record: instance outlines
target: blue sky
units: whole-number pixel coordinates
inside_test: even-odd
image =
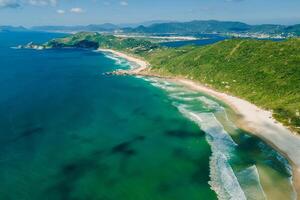
[[[26,26],[41,25],[74,25],[97,24],[109,22],[110,23],[133,23],[154,20],[168,20],[185,21],[197,19],[202,20],[210,19],[243,21],[252,24],[270,23],[291,24],[300,23],[300,0],[0,0],[0,25],[22,25]]]

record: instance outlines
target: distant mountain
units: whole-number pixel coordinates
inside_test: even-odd
[[[147,21],[139,23],[127,23],[119,24],[118,26],[122,28],[135,28],[140,26],[144,26],[147,27],[152,25],[155,24],[170,23],[175,21],[167,20],[153,20],[151,21]]]
[[[113,24],[107,23],[103,24],[93,24],[85,26],[35,26],[31,28],[31,30],[38,31],[57,32],[78,32],[82,31],[99,32],[103,32],[116,30],[120,28],[119,26]]]
[[[209,33],[250,33],[281,34],[285,35],[289,34],[300,35],[300,25],[289,26],[268,24],[262,25],[251,25],[244,23],[240,22],[222,21],[210,20],[205,21],[178,22],[164,23],[154,24],[148,27],[144,26],[140,26],[136,28],[124,28],[123,30],[124,32],[145,33],[154,34],[152,33],[165,34],[169,33],[182,34],[186,34]]]
[[[118,31],[126,33],[158,34],[169,34],[188,35],[192,35],[202,33],[206,33],[231,34],[235,36],[242,37],[242,36],[238,34],[243,34],[250,37],[255,37],[260,34],[265,34],[273,36],[300,36],[300,24],[291,26],[271,24],[255,25],[250,25],[245,23],[239,22],[226,21],[208,20],[204,21],[198,20],[187,22],[181,22],[161,21],[151,21],[134,24],[119,24],[117,25],[109,23],[101,24],[93,24],[85,26],[35,26],[28,30],[33,31],[60,32],[111,32]],[[29,29],[22,27],[0,26],[0,30],[11,31],[25,31]]]
[[[125,29],[125,31],[135,32],[148,33],[172,33],[183,34],[190,33],[188,34],[195,33],[205,33],[218,32],[237,31],[243,31],[248,30],[252,27],[251,26],[244,23],[238,22],[224,22],[212,20],[208,20],[210,21],[202,21],[180,22],[176,22],[166,23],[154,24],[148,27],[142,26],[140,26],[134,29]]]
[[[278,33],[283,30],[286,26],[282,25],[265,24],[261,25],[255,25],[251,26],[251,27],[248,31],[252,32],[263,33],[272,33],[270,34],[275,33],[273,34]]]
[[[0,26],[0,31],[4,32],[8,32],[12,31],[16,32],[17,31],[27,31],[29,30],[22,26]]]
[[[135,28],[139,26],[143,26],[147,27],[154,24],[163,23],[168,23],[172,21],[154,20],[156,21],[149,21],[138,23],[119,24],[117,25],[109,23],[101,24],[94,24],[83,26],[85,25],[71,26],[35,26],[31,28],[31,30],[38,31],[57,32],[79,32],[83,31],[98,32],[109,32],[122,29],[123,28]]]
[[[294,33],[298,36],[300,36],[300,24],[295,25],[286,27],[285,27],[284,31],[291,33]]]

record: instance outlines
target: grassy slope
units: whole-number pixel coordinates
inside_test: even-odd
[[[94,33],[80,33],[65,38],[53,40],[44,45],[49,48],[62,47],[76,47],[97,49],[98,47],[113,49],[137,55],[143,57],[151,63],[153,72],[164,75],[181,76],[207,84],[216,89],[238,96],[266,109],[270,109],[274,111],[274,117],[288,126],[300,133],[300,39],[291,39],[283,42],[279,42],[239,39],[224,41],[211,45],[203,47],[190,46],[175,49],[159,48],[159,46],[148,41],[142,40],[118,38],[111,36]]]
[[[290,126],[295,130],[300,133],[300,118],[299,114],[300,110],[300,39],[292,39],[282,42],[235,39],[221,42],[213,45],[202,47],[185,47],[177,49],[158,50],[146,56],[152,65],[152,70],[157,73],[169,75],[174,75],[186,77],[204,83],[208,84],[212,87],[246,99],[255,104],[274,111],[274,117],[286,125]]]

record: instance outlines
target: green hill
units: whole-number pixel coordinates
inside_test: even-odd
[[[117,50],[124,51],[132,53],[139,54],[155,49],[159,47],[159,45],[146,40],[141,39],[127,38],[119,38],[112,35],[103,35],[98,33],[82,32],[62,38],[52,40],[43,45],[46,48],[87,48],[91,49],[104,48],[111,48]]]
[[[229,93],[247,100],[268,110],[272,110],[276,119],[300,133],[300,39],[295,38],[280,42],[244,39],[233,39],[202,47],[196,46],[190,46],[178,48],[166,48],[144,40],[129,38],[119,38],[108,35],[103,35],[96,33],[81,33],[62,38],[52,40],[44,45],[45,48],[63,48],[68,47],[97,49],[98,47],[114,49],[142,57],[151,63],[151,72],[163,75],[185,77],[208,85],[215,89]]]
[[[216,89],[238,96],[264,108],[273,110],[275,118],[287,125],[294,128],[300,134],[300,39],[292,39],[281,42],[251,40],[235,39],[220,42],[210,46],[200,47],[191,46],[176,49],[158,50],[148,55],[147,58],[150,62],[152,66],[152,71],[159,74],[186,77],[207,84]]]

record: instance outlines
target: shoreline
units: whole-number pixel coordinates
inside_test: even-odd
[[[295,191],[298,199],[300,199],[300,158],[299,160],[300,152],[300,137],[278,122],[272,117],[272,112],[264,110],[253,104],[245,100],[229,95],[225,93],[219,92],[195,82],[190,80],[174,78],[175,82],[179,83],[191,89],[202,92],[209,95],[222,101],[230,107],[234,111],[237,116],[237,126],[249,132],[265,141],[274,148],[286,157],[290,162],[293,172],[293,179],[292,179]]]
[[[150,65],[148,62],[130,55],[109,49],[98,49],[98,51],[112,53],[115,55],[123,58],[140,66],[131,70],[119,71],[112,74],[121,75],[130,75],[153,76],[166,79],[169,79],[186,87],[209,95],[222,101],[230,107],[231,107],[237,116],[237,126],[242,129],[248,131],[254,135],[259,137],[277,150],[289,160],[293,171],[293,183],[297,198],[300,199],[300,136],[293,132],[283,125],[275,120],[272,116],[272,112],[264,110],[249,102],[240,98],[232,96],[222,92],[220,92],[194,81],[182,78],[170,77],[164,77],[156,74],[148,73],[147,69]]]
[[[142,71],[146,70],[150,65],[149,63],[139,58],[133,57],[135,56],[130,55],[120,52],[110,49],[105,49],[99,48],[95,51],[102,52],[104,52],[111,53],[117,56],[125,59],[130,62],[135,63],[138,67],[135,68],[130,70],[130,71],[132,74],[139,73]]]

